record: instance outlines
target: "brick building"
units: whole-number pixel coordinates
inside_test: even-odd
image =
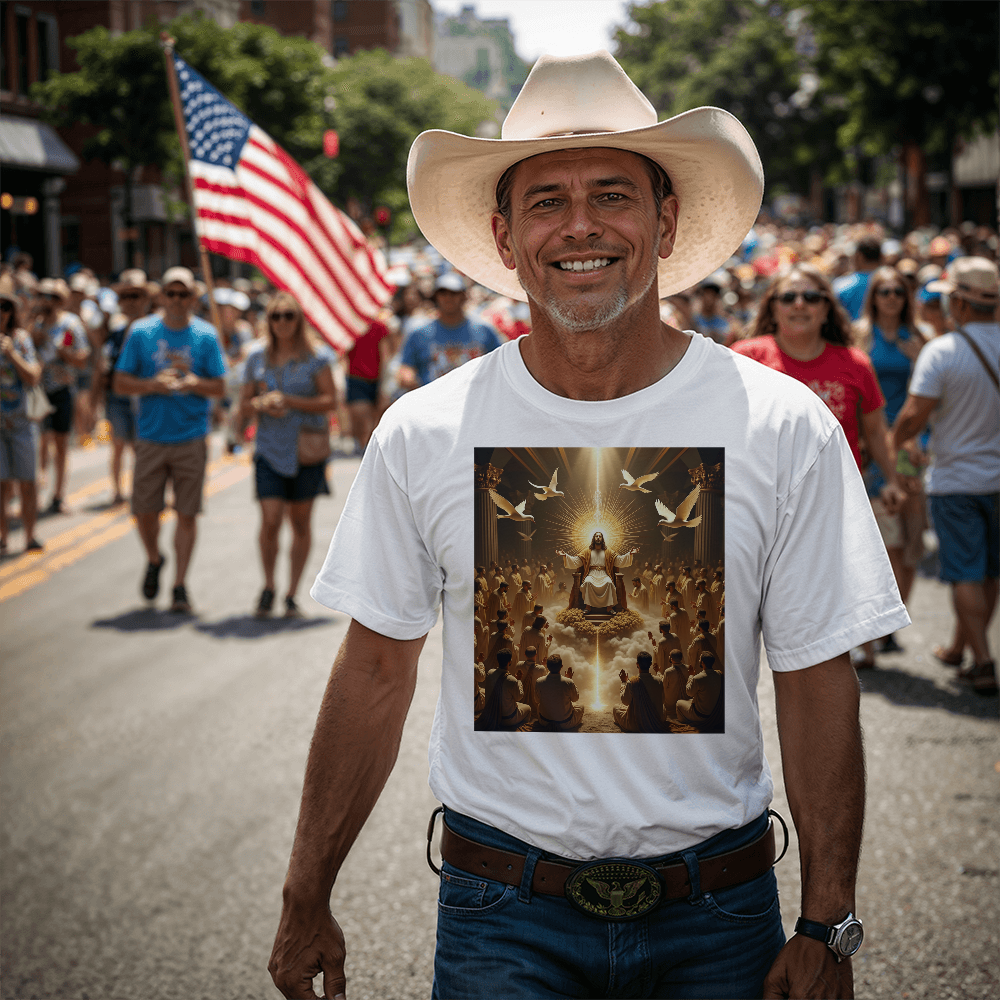
[[[132,178],[131,231],[123,229],[125,176],[97,161],[85,162],[81,150],[90,133],[83,124],[57,131],[40,120],[41,109],[29,96],[30,85],[54,72],[72,72],[76,69],[75,53],[64,40],[101,24],[114,34],[140,28],[152,20],[164,22],[198,9],[225,28],[241,21],[267,24],[286,36],[299,35],[318,43],[334,57],[378,46],[394,53],[430,57],[433,46],[433,12],[428,0],[75,0],[0,0],[0,191],[0,253],[6,259],[17,246],[33,255],[36,273],[56,275],[72,262],[81,261],[101,275],[112,275],[126,266],[126,241],[131,240],[134,250],[133,263],[156,277],[175,262],[196,267],[197,255],[189,222],[169,222],[158,176],[151,170],[139,170]]]

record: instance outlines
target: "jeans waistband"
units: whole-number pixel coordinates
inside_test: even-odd
[[[453,831],[469,839],[491,847],[523,854],[535,849],[529,844],[513,836],[444,806],[444,820]],[[766,809],[761,815],[743,827],[723,831],[704,841],[684,850],[693,850],[697,856],[707,857],[729,852],[752,842],[766,831],[769,820]],[[683,852],[677,851],[640,859],[648,864],[672,860],[681,861]],[[541,852],[541,858],[576,864],[583,863],[550,852]]]

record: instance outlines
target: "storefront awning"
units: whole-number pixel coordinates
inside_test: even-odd
[[[0,164],[10,167],[16,167],[60,174],[74,173],[79,169],[80,161],[49,124],[32,119],[4,115],[0,122]]]

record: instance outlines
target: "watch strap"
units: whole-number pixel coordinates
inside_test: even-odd
[[[800,934],[822,942],[826,945],[830,943],[834,929],[833,927],[816,922],[807,920],[801,917],[796,922],[794,930],[796,934]]]

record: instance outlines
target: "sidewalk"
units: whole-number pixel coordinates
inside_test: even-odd
[[[865,729],[868,776],[867,812],[856,908],[865,925],[866,941],[854,964],[856,997],[994,998],[1000,995],[1000,839],[997,820],[1000,797],[1000,743],[998,739],[998,698],[979,696],[955,682],[956,671],[937,662],[931,648],[949,638],[954,621],[949,588],[934,580],[919,576],[910,599],[911,626],[896,634],[904,652],[877,656],[878,669],[862,672],[862,721]],[[760,694],[768,756],[775,773],[775,808],[789,817],[780,775],[780,758],[773,726],[773,691],[767,671],[762,671]],[[794,846],[777,868],[786,932],[790,932],[799,910],[798,857]],[[995,616],[990,631],[991,649],[1000,650],[1000,616]]]

